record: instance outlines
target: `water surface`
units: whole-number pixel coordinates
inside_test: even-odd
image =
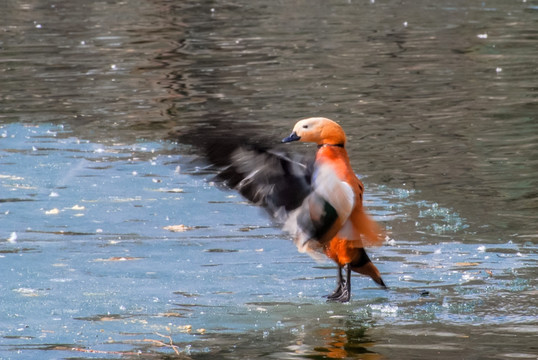
[[[159,1],[101,2],[7,1],[0,17],[0,77],[0,253],[2,312],[0,319],[0,358],[158,357],[203,358],[527,358],[536,359],[537,196],[536,43],[537,8],[532,2],[444,2],[346,1],[284,2],[238,1],[176,2]],[[326,304],[322,297],[334,288],[335,270],[330,263],[318,264],[298,251],[262,211],[211,183],[212,175],[197,158],[196,146],[181,135],[202,124],[276,140],[286,136],[297,118],[316,115],[328,116],[340,122],[347,131],[352,164],[366,184],[368,209],[390,232],[385,246],[370,251],[391,290],[383,291],[365,277],[354,277],[351,304]]]

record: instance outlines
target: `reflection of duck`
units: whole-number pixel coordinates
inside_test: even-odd
[[[381,359],[381,355],[368,349],[375,345],[375,343],[367,339],[365,333],[366,328],[350,328],[346,330],[334,328],[318,329],[320,335],[323,337],[324,345],[314,347],[315,352],[322,354],[323,358],[336,359],[344,359],[348,358],[376,360]],[[316,355],[311,357],[315,359],[322,357]]]
[[[243,196],[268,210],[272,216],[284,224],[284,229],[292,234],[295,243],[301,252],[306,252],[315,258],[326,256],[336,262],[339,268],[337,275],[338,282],[336,290],[328,298],[333,301],[346,302],[350,299],[351,270],[371,277],[375,282],[386,287],[377,268],[373,265],[365,251],[363,246],[380,245],[383,240],[377,224],[365,214],[362,201],[364,187],[352,170],[345,147],[346,139],[343,129],[335,122],[325,118],[309,118],[297,122],[291,135],[282,142],[300,141],[317,143],[318,149],[314,161],[308,161],[257,145],[247,145],[244,138],[238,139],[220,133],[209,140],[211,134],[203,132],[200,138],[209,160],[221,168],[219,175],[229,186],[238,190]],[[345,269],[345,278],[341,275]]]

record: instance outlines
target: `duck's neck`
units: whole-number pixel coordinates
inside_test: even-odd
[[[322,143],[324,144],[319,144],[317,145],[318,149],[322,149],[320,148],[328,146],[334,147],[337,147],[344,148],[344,144],[342,143],[334,144]]]
[[[332,161],[339,160],[344,160],[348,161],[348,157],[347,152],[343,145],[333,144],[321,144],[318,148],[316,155],[316,161],[323,161],[328,160]]]

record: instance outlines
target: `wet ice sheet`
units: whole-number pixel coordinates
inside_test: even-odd
[[[370,251],[391,290],[383,291],[367,278],[354,276],[352,303],[345,305],[325,303],[323,296],[333,289],[336,273],[331,264],[318,264],[298,251],[259,209],[244,202],[236,193],[217,189],[203,171],[182,171],[187,160],[175,155],[173,145],[164,143],[119,144],[106,146],[73,137],[66,128],[51,125],[29,126],[14,124],[0,126],[0,262],[3,274],[0,355],[34,357],[122,357],[138,354],[180,354],[194,358],[258,356],[265,353],[277,358],[300,356],[348,357],[366,353],[370,356],[393,356],[405,348],[409,355],[448,357],[469,351],[475,341],[512,339],[506,346],[506,355],[527,358],[532,355],[531,340],[536,330],[536,247],[530,242],[484,241],[474,234],[465,232],[465,221],[453,210],[420,200],[420,193],[368,184],[367,206],[390,231],[386,246]],[[418,336],[428,336],[430,345],[412,340]],[[232,351],[237,344],[241,354]]]

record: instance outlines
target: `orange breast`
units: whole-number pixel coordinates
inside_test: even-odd
[[[316,163],[320,164],[325,163],[330,164],[340,179],[349,183],[353,188],[356,184],[358,180],[355,175],[351,167],[349,159],[347,152],[344,148],[335,146],[322,146],[318,151],[316,155]],[[356,190],[355,188],[352,190]]]

